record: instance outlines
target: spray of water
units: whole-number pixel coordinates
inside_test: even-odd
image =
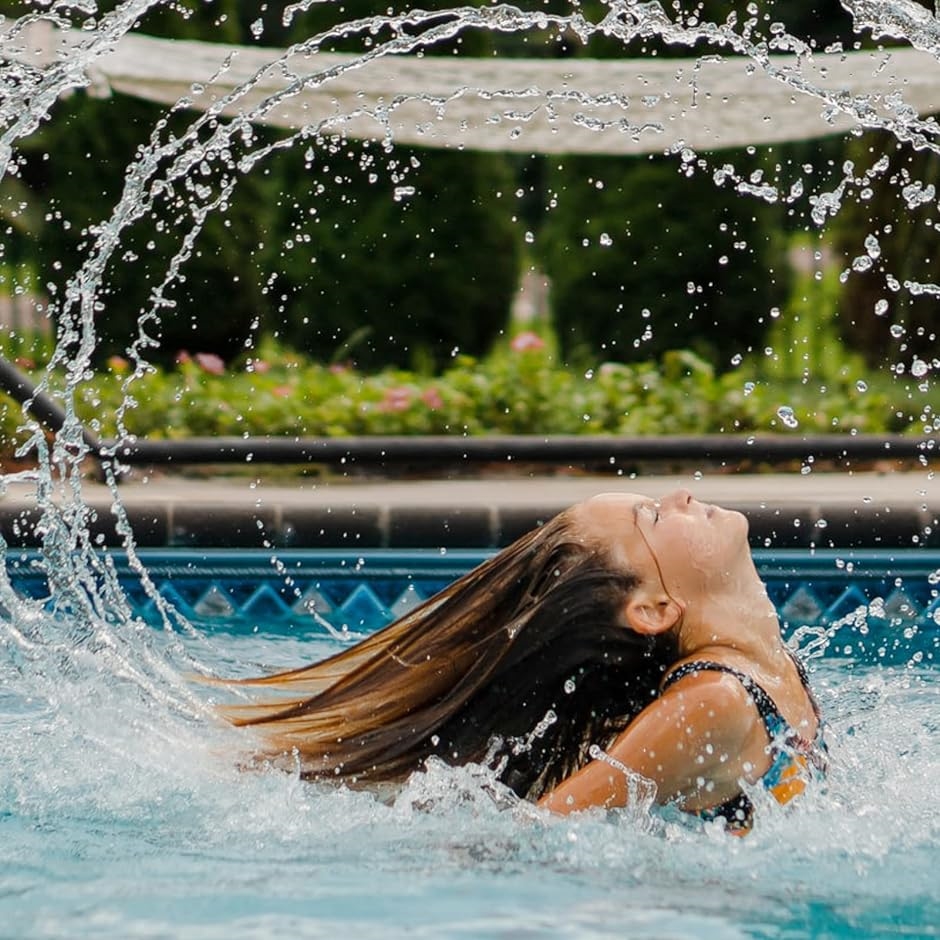
[[[58,813],[73,820],[65,841],[102,819],[123,821],[137,833],[149,826],[154,856],[176,847],[216,857],[219,882],[238,878],[245,853],[266,890],[301,890],[297,874],[287,875],[287,861],[330,862],[347,878],[363,851],[377,858],[377,904],[401,888],[391,871],[424,872],[432,890],[441,886],[428,869],[459,870],[469,861],[483,872],[537,866],[558,891],[558,872],[589,873],[599,887],[589,909],[565,907],[565,915],[588,932],[608,917],[611,892],[619,892],[618,916],[676,928],[676,909],[689,911],[685,929],[730,927],[721,910],[745,882],[765,909],[794,918],[817,902],[828,904],[847,923],[877,924],[881,909],[850,915],[854,882],[889,860],[901,873],[884,888],[891,905],[920,903],[929,922],[938,905],[925,858],[936,839],[935,784],[940,766],[931,676],[913,659],[880,671],[819,668],[825,706],[837,734],[830,791],[808,798],[794,815],[766,813],[747,845],[690,835],[673,822],[613,828],[599,815],[561,823],[528,811],[502,812],[508,798],[481,768],[450,769],[432,764],[391,808],[367,794],[318,790],[283,774],[240,774],[231,766],[232,741],[221,728],[206,732],[205,708],[181,677],[181,669],[216,666],[219,658],[159,596],[135,553],[133,534],[119,499],[119,446],[103,466],[124,548],[163,616],[162,635],[135,621],[110,561],[93,538],[81,487],[88,446],[74,406],[97,345],[96,319],[107,306],[107,278],[133,228],[173,217],[178,242],[140,317],[119,428],[161,324],[205,220],[223,211],[242,180],[282,149],[313,146],[338,153],[343,128],[366,113],[385,129],[382,144],[389,155],[394,148],[394,115],[414,97],[442,112],[470,96],[492,103],[493,111],[542,108],[557,117],[561,102],[578,104],[576,122],[602,130],[610,124],[590,114],[611,97],[575,90],[455,88],[447,94],[403,95],[381,107],[341,111],[272,141],[254,129],[292,98],[383,57],[415,55],[473,29],[518,34],[550,29],[585,42],[594,37],[669,46],[707,57],[743,56],[754,70],[819,101],[821,111],[850,116],[858,128],[880,128],[914,148],[940,153],[940,127],[905,104],[903,88],[884,102],[833,90],[815,77],[813,44],[763,20],[756,5],[713,24],[676,5],[615,0],[592,18],[576,4],[563,15],[502,4],[437,11],[411,10],[347,22],[296,44],[198,113],[188,110],[206,91],[200,87],[168,109],[128,168],[119,200],[91,231],[85,261],[51,302],[59,339],[49,368],[66,371],[64,387],[43,379],[40,389],[62,402],[67,422],[51,441],[35,421],[23,451],[36,457],[37,469],[3,478],[35,486],[48,596],[34,601],[17,595],[0,567],[0,721],[18,732],[0,738],[0,795],[31,825],[47,827]],[[17,147],[51,118],[59,96],[93,84],[96,64],[158,2],[129,0],[103,14],[94,2],[55,1],[1,26],[3,48],[19,49],[37,29],[79,27],[82,38],[39,65],[11,55],[0,68],[0,177],[16,177],[21,165]],[[846,162],[835,185],[746,175],[721,158],[680,144],[673,149],[677,165],[689,174],[704,172],[746,197],[801,206],[815,226],[823,226],[892,166],[882,154],[864,168]],[[907,0],[846,3],[859,35],[895,39],[940,58],[940,26],[932,12]],[[797,642],[815,655],[844,635],[862,636],[871,610],[851,622],[797,635]],[[323,69],[298,68],[336,40],[358,38],[364,47],[356,58]],[[886,290],[940,296],[940,286],[886,275]],[[934,186],[905,178],[907,205],[937,204]],[[880,250],[869,235],[846,276],[868,269]],[[767,925],[744,901],[738,920]],[[39,851],[25,830],[14,839],[26,853]],[[308,0],[285,8],[285,23],[311,6]],[[701,870],[711,873],[711,899],[701,890]],[[903,859],[897,850],[900,826],[909,834]],[[186,116],[185,130],[169,130],[170,117]],[[273,74],[282,80],[276,92],[263,91]],[[334,905],[322,923],[342,921]],[[907,768],[915,768],[921,784],[912,786]],[[637,783],[640,806],[652,801]],[[530,888],[552,911],[552,899]],[[94,890],[113,901],[101,882]]]

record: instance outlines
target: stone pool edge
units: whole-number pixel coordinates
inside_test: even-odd
[[[940,548],[940,483],[926,470],[902,472],[716,475],[696,479],[695,475],[645,476],[632,479],[614,476],[537,476],[444,480],[304,481],[268,484],[244,477],[196,478],[173,476],[129,479],[118,488],[138,546],[176,548],[499,548],[571,504],[600,492],[625,489],[656,497],[678,486],[687,486],[698,499],[742,511],[749,519],[753,547],[798,548]],[[38,516],[35,493],[27,484],[12,484],[0,499],[0,534],[11,547],[35,547]],[[106,487],[88,480],[82,487],[83,498],[92,511],[90,529],[100,545],[115,546],[122,544],[116,529],[112,494]]]

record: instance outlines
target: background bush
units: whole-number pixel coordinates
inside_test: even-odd
[[[577,359],[579,353],[602,351],[606,359],[635,362],[660,356],[667,350],[689,346],[713,363],[727,365],[729,341],[740,354],[761,346],[771,320],[768,311],[786,300],[787,282],[783,239],[773,236],[775,212],[766,204],[717,187],[709,176],[680,174],[676,158],[639,158],[627,159],[568,157],[547,172],[547,186],[558,203],[542,227],[542,259],[552,283],[555,323],[565,360]]]
[[[935,296],[905,289],[905,283],[940,284],[940,257],[936,250],[936,217],[940,178],[940,157],[927,151],[915,151],[901,146],[885,133],[870,134],[848,145],[847,155],[856,165],[855,174],[859,179],[879,160],[887,157],[887,169],[862,183],[871,191],[866,199],[857,199],[852,191],[833,226],[834,244],[844,269],[853,273],[845,278],[839,305],[840,334],[848,348],[861,353],[872,368],[904,363],[908,369],[915,356],[931,363],[940,353],[940,323]]]
[[[297,149],[280,157],[271,174],[281,191],[272,195],[275,209],[265,266],[276,274],[268,293],[279,298],[277,317],[268,320],[268,327],[295,348],[325,362],[349,360],[366,369],[392,365],[432,370],[442,368],[459,351],[476,357],[485,353],[505,326],[519,273],[521,234],[495,193],[511,190],[513,180],[503,156],[396,148],[392,157],[375,145],[347,142],[306,162]],[[383,165],[393,160],[397,182],[390,181]]]
[[[763,167],[781,186],[814,164],[812,186],[835,188],[846,156],[871,165],[886,143],[867,137],[859,141],[835,139],[768,148],[757,154],[713,154],[688,179],[678,159],[547,158],[426,151],[309,140],[241,177],[225,209],[209,215],[158,330],[161,348],[147,354],[167,367],[180,349],[212,351],[229,360],[260,337],[275,336],[322,362],[349,360],[361,368],[406,367],[426,372],[443,369],[455,349],[479,358],[504,331],[514,284],[523,262],[519,235],[532,232],[525,261],[541,264],[552,277],[560,354],[567,363],[657,358],[673,347],[690,348],[721,371],[732,357],[768,342],[768,312],[787,297],[782,253],[792,233],[815,228],[804,207],[789,211],[714,186],[710,172],[727,159],[745,173]],[[163,117],[163,109],[117,95],[102,101],[78,92],[57,104],[50,121],[19,147],[20,173],[0,183],[0,218],[5,226],[0,263],[26,265],[57,293],[88,253],[93,227],[117,200],[133,153]],[[897,195],[899,180],[936,178],[937,159],[900,151],[890,145],[891,170],[872,182],[873,198],[845,207],[831,225],[836,267],[848,267],[864,250],[864,235],[877,233],[884,255],[872,271],[852,274],[837,298],[842,339],[872,365],[937,349],[932,302],[891,292],[889,312],[876,318],[873,305],[885,296],[884,267],[916,280],[938,282],[935,257],[916,239],[928,232],[923,207],[912,210]],[[139,28],[155,35],[282,46],[334,24],[390,9],[376,0],[313,5],[285,26],[280,8],[229,0],[182,0],[147,13]],[[137,318],[179,244],[188,196],[127,232],[101,295],[99,364],[135,338]],[[625,50],[617,41],[595,37],[587,46],[548,30],[522,35],[467,32],[434,54],[571,56],[688,55],[691,50],[644,37]],[[850,19],[838,0],[762,3],[754,39],[766,38],[776,19],[818,47],[851,38]],[[702,18],[751,17],[747,0],[726,4],[701,3]],[[22,15],[22,0],[0,0],[0,13]],[[599,0],[585,0],[584,12],[595,20],[606,8]],[[212,167],[206,183],[220,188],[225,168]],[[360,47],[362,39],[339,37],[332,48]],[[258,129],[259,138],[272,142],[277,132]],[[899,342],[890,327],[905,328]],[[252,27],[263,21],[260,41]]]
[[[439,434],[460,436],[492,434],[586,434],[649,435],[711,433],[874,433],[908,431],[923,434],[940,434],[940,391],[919,389],[914,381],[888,376],[860,381],[866,372],[860,360],[831,366],[817,382],[790,373],[786,362],[767,360],[763,353],[749,358],[733,371],[718,376],[709,364],[690,351],[669,351],[657,360],[632,363],[604,362],[589,370],[571,370],[559,365],[550,343],[531,333],[522,333],[483,359],[459,355],[443,373],[434,377],[396,368],[369,374],[342,365],[325,366],[268,343],[251,359],[226,366],[211,354],[187,358],[171,370],[152,369],[137,378],[129,388],[136,404],[126,414],[124,432],[151,438],[180,438],[196,435],[262,435],[321,436]],[[115,358],[108,370],[84,382],[76,404],[81,417],[106,439],[119,432],[115,422],[129,375],[129,363]],[[779,412],[791,408],[799,426],[785,424]],[[10,451],[9,439],[0,451]]]
[[[210,214],[168,296],[175,306],[162,312],[153,360],[168,366],[180,349],[210,349],[228,360],[259,335],[272,334],[321,359],[348,358],[369,369],[389,365],[438,368],[456,349],[481,355],[506,326],[510,301],[518,278],[520,234],[502,197],[513,185],[508,159],[501,155],[396,149],[387,154],[382,147],[311,139],[241,176],[223,208]],[[22,145],[21,186],[0,188],[0,217],[26,198],[46,224],[9,226],[1,262],[28,262],[44,273],[54,293],[78,270],[92,243],[91,228],[104,220],[121,195],[127,166],[164,116],[165,108],[117,95],[99,100],[79,91],[56,105],[51,120]],[[161,282],[190,220],[186,185],[123,235],[121,247],[108,268],[101,297],[99,362],[124,351],[137,334],[138,317]],[[231,0],[209,4],[192,1],[150,14],[141,24],[142,31],[171,37],[256,44],[250,27],[259,10]],[[268,11],[268,41],[286,44],[351,13],[322,5],[290,30],[280,26],[280,9]],[[188,182],[220,191],[231,168],[209,160],[202,175]],[[170,115],[163,135],[183,133],[192,116]],[[270,143],[284,134],[259,127],[257,140]],[[0,11],[21,15],[20,3],[1,0]],[[360,5],[362,15],[380,10],[372,3]]]

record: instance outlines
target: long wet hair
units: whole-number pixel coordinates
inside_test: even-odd
[[[655,697],[662,675],[678,654],[671,636],[644,637],[627,627],[623,612],[637,579],[611,563],[606,550],[576,534],[570,509],[516,542],[373,636],[317,664],[261,678],[234,680],[231,685],[263,687],[277,693],[277,700],[224,706],[219,710],[234,725],[255,727],[262,735],[264,757],[292,756],[306,779],[336,779],[354,786],[401,782],[434,754],[450,764],[485,763],[519,796],[536,799],[588,761],[591,745],[605,746]]]

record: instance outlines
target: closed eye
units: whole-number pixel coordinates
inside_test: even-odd
[[[634,507],[633,511],[634,519],[637,523],[639,520],[639,513],[641,510],[650,512],[653,516],[653,523],[654,525],[659,521],[660,515],[658,503],[652,502],[641,504]]]

